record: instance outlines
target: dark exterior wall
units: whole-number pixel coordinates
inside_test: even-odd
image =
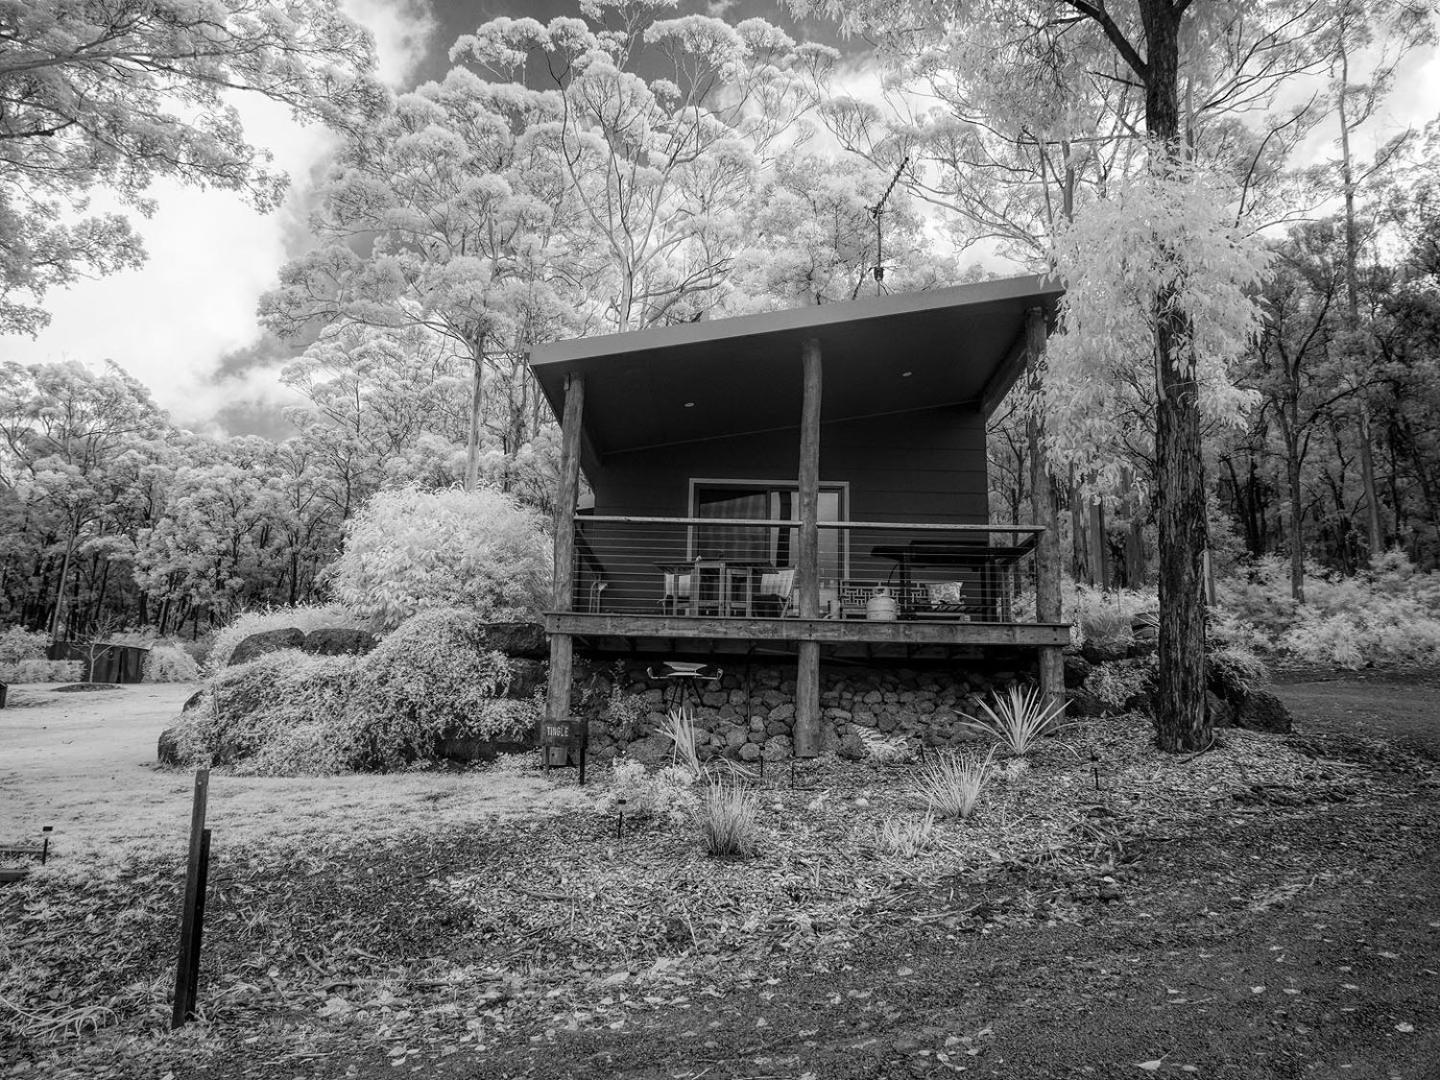
[[[977,409],[946,408],[823,424],[820,461],[821,483],[849,483],[849,520],[985,524],[988,518],[984,419]],[[587,477],[595,493],[596,515],[688,516],[691,477],[795,481],[799,454],[798,431],[791,430],[733,437],[610,455],[596,473]]]
[[[978,410],[948,407],[822,425],[820,468],[822,485],[847,484],[846,518],[850,521],[963,524],[985,524],[988,519],[984,420]],[[691,478],[795,482],[800,448],[797,430],[767,432],[610,455],[589,478],[594,491],[596,516],[689,517]],[[661,604],[661,567],[695,557],[684,526],[615,526],[599,522],[581,526],[581,548],[590,545],[607,581],[603,608],[615,611],[652,611]],[[896,563],[874,556],[876,545],[895,542],[895,535],[848,532],[842,542],[843,557],[821,566],[822,588],[833,590],[839,581],[882,582],[891,576]],[[596,572],[581,565],[575,601],[578,610],[589,610]]]

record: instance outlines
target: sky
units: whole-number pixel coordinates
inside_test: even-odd
[[[280,410],[300,399],[279,382],[279,371],[295,348],[265,335],[254,314],[260,295],[277,284],[280,265],[304,251],[306,207],[334,145],[325,131],[297,126],[281,106],[249,99],[239,102],[251,142],[272,150],[275,165],[290,174],[293,186],[285,206],[262,216],[233,194],[158,183],[151,189],[159,207],[151,219],[136,221],[150,257],[144,267],[50,292],[46,301],[53,322],[36,338],[0,336],[0,358],[28,363],[75,359],[93,366],[110,359],[146,384],[178,425],[201,431],[281,437],[289,433]],[[490,17],[523,14],[545,21],[560,14],[578,15],[578,0],[344,0],[347,11],[375,34],[382,78],[399,91],[445,74],[449,44]],[[1434,119],[1440,96],[1440,49],[1409,57],[1372,138]],[[779,24],[799,38],[837,44],[829,27],[797,27],[773,0],[682,0],[682,10],[706,12],[734,21],[757,15]],[[851,67],[846,80],[851,93],[879,82],[861,68]],[[1323,133],[1309,150],[1318,160],[1332,152]],[[107,209],[104,197],[96,197],[94,209]]]

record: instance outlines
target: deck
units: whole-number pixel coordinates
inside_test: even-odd
[[[1026,618],[1035,611],[1033,561],[1037,530],[1031,527],[891,522],[821,522],[814,613],[802,615],[792,561],[797,523],[791,520],[580,516],[576,517],[571,610],[552,610],[544,616],[547,632],[572,636],[586,649],[605,652],[680,653],[793,652],[800,642],[815,642],[837,657],[951,658],[977,655],[990,648],[1023,649],[1068,644],[1069,626]]]

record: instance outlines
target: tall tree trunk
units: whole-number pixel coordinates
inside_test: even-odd
[[[1342,37],[1340,49],[1341,79],[1338,107],[1341,134],[1343,195],[1345,216],[1345,277],[1347,300],[1347,329],[1350,333],[1351,347],[1358,350],[1360,337],[1358,278],[1359,239],[1355,211],[1356,184],[1354,178],[1346,95],[1348,88],[1348,55]],[[1384,551],[1384,539],[1374,473],[1371,426],[1368,404],[1361,398],[1358,422],[1362,482],[1366,506],[1367,539],[1370,557],[1374,557]]]
[[[1285,447],[1288,506],[1287,513],[1287,542],[1290,558],[1292,599],[1304,604],[1304,544],[1302,528],[1302,498],[1300,465],[1297,439],[1292,428],[1287,424],[1282,434]]]
[[[478,342],[474,344],[472,379],[472,394],[467,443],[466,471],[464,481],[464,491],[474,492],[478,483],[478,459],[480,440],[481,419],[483,406],[483,380],[484,358],[483,345]]]
[[[70,524],[70,530],[57,584],[55,605],[51,612],[48,630],[52,640],[56,639],[57,631],[61,629],[61,613],[65,606],[65,598],[64,594],[72,558],[73,551],[78,533],[78,522],[72,517]]]
[[[1180,308],[1172,289],[1162,287],[1153,298],[1158,401],[1156,443],[1160,606],[1158,696],[1155,725],[1158,748],[1169,752],[1203,750],[1212,739],[1205,692],[1205,616],[1202,564],[1207,542],[1206,509],[1200,429],[1199,394],[1189,315]],[[1183,8],[1168,0],[1141,0],[1140,12],[1147,43],[1145,67],[1147,130],[1163,169],[1179,160],[1178,33]]]

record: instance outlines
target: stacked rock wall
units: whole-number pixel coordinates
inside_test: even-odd
[[[980,661],[937,667],[914,667],[821,665],[821,750],[859,758],[863,754],[856,727],[923,741],[926,746],[947,747],[975,737],[960,724],[962,714],[978,715],[981,697],[1018,679],[1033,680],[1034,670],[1021,663],[1006,667]],[[702,759],[722,755],[746,761],[787,759],[792,756],[795,715],[795,662],[780,661],[727,665],[719,683],[699,683],[700,701],[694,710]],[[644,663],[622,662],[618,668],[621,685],[632,706],[628,716],[616,716],[609,695],[618,669],[597,666],[577,711],[589,720],[591,754],[603,760],[623,755],[654,763],[669,757],[670,741],[657,732],[666,717],[666,681],[650,679]]]

